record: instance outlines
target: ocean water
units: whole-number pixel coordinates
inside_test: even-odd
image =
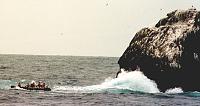
[[[36,106],[40,105],[45,106],[89,106],[177,106],[175,105],[184,106],[200,106],[200,92],[194,91],[189,92],[185,92],[180,88],[172,88],[163,93],[159,91],[155,82],[147,78],[143,73],[138,70],[131,72],[122,72],[117,79],[115,77],[116,73],[119,69],[117,62],[119,57],[95,57],[73,56],[50,56],[16,55],[0,55],[0,106]],[[40,81],[45,81],[52,90],[53,91],[39,91],[19,90],[11,90],[10,87],[12,85],[16,85],[18,81],[23,83],[21,84],[26,84],[34,80],[35,82]]]

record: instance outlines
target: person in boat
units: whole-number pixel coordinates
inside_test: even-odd
[[[27,84],[27,85],[24,86],[21,86],[21,83],[19,82],[16,86],[13,86],[11,85],[11,88],[16,88],[17,85],[19,87],[27,90],[44,90],[44,91],[51,91],[51,89],[44,82],[40,82],[40,84],[39,84],[39,81],[38,84],[36,85],[35,81],[32,81],[32,82]],[[36,87],[36,86],[38,86]],[[39,86],[38,85],[39,85]],[[40,87],[40,88],[39,88]]]
[[[30,85],[31,88],[35,88],[36,86],[36,85],[35,81],[32,81]]]
[[[42,83],[43,82],[39,81],[37,86],[38,88],[42,88]]]
[[[45,88],[46,85],[44,81],[41,85],[41,88]]]
[[[28,82],[26,86],[25,87],[25,88],[29,88],[30,86]]]
[[[21,83],[19,82],[18,82],[18,87],[22,88],[21,87]]]

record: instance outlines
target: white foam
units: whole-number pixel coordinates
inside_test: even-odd
[[[26,80],[27,79],[23,79],[19,82],[25,82]]]
[[[0,89],[10,89],[10,86],[16,84],[16,83],[10,80],[0,80]]]
[[[104,82],[98,85],[87,86],[83,87],[77,86],[55,86],[53,90],[53,91],[57,91],[71,93],[91,93],[108,92],[115,92],[122,93],[125,91],[123,90],[136,91],[150,93],[159,93],[159,91],[155,82],[147,78],[142,72],[138,71],[126,72],[124,70],[120,70],[122,71],[118,76],[118,78],[111,79],[111,78],[106,79]]]
[[[182,88],[178,87],[174,87],[176,88],[171,88],[165,91],[165,93],[170,94],[174,94],[183,93],[183,92]]]

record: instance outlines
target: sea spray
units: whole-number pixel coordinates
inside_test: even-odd
[[[178,89],[176,86],[175,88],[171,88],[165,91],[165,93],[170,94],[174,94],[183,93],[183,92],[182,88],[178,87]]]
[[[122,70],[120,71],[122,71],[117,78],[112,79],[108,78],[102,83],[98,85],[87,86],[83,87],[77,86],[55,86],[53,90],[54,91],[60,92],[73,93],[100,93],[104,92],[117,93],[124,93],[137,92],[154,93],[159,93],[159,89],[157,87],[156,83],[153,81],[147,78],[142,72],[138,71],[126,72]]]

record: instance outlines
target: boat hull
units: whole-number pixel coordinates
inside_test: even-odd
[[[30,88],[24,87],[19,87],[20,89],[27,90],[38,90],[47,91],[51,91],[51,89],[49,88],[34,88],[28,87]],[[17,87],[15,86],[11,86],[11,89],[17,89]]]

